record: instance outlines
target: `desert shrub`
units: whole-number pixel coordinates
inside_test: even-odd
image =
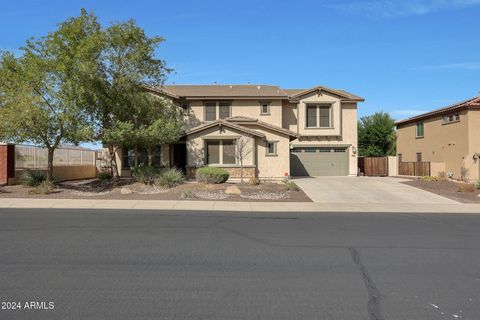
[[[45,171],[35,170],[27,170],[22,174],[21,179],[21,184],[27,186],[31,187],[35,187],[39,185],[43,182],[47,180],[47,175]]]
[[[39,184],[35,186],[30,190],[29,191],[30,194],[41,194],[45,195],[49,194],[54,191],[54,186],[53,182],[46,180],[44,180]]]
[[[249,180],[249,184],[252,185],[259,185],[260,183],[260,179],[259,179],[255,177],[251,177]]]
[[[446,172],[442,171],[438,173],[438,177],[442,180],[440,181],[446,181],[448,179],[447,174]]]
[[[431,182],[435,182],[446,181],[446,176],[424,176],[419,178],[421,179],[419,180]]]
[[[476,189],[479,189],[480,191],[480,180],[478,180],[475,184]]]
[[[131,173],[133,178],[139,182],[146,184],[153,184],[155,180],[159,175],[159,170],[150,165],[146,165],[140,164],[142,165],[135,166],[131,168]]]
[[[196,180],[199,182],[210,184],[217,184],[224,183],[228,180],[229,176],[229,173],[225,170],[220,168],[212,167],[203,167],[196,170]]]
[[[170,188],[174,187],[183,183],[185,179],[184,175],[182,171],[176,168],[172,168],[164,171],[156,178],[154,184],[160,186]]]
[[[195,192],[191,190],[186,190],[182,192],[181,197],[183,199],[195,199],[196,197]]]
[[[98,174],[98,178],[101,180],[107,180],[112,178],[112,175],[109,173],[105,171],[103,171]]]
[[[283,181],[287,190],[292,191],[299,191],[300,189],[297,184],[294,181],[287,179]]]
[[[471,184],[464,183],[460,183],[458,186],[458,191],[461,192],[469,193],[471,192],[475,192],[475,185]]]

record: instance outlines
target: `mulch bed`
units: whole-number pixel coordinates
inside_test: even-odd
[[[480,203],[480,190],[476,190],[473,192],[459,192],[459,187],[460,183],[455,182],[451,181],[425,181],[420,179],[416,179],[403,182],[405,184],[413,186],[423,190],[431,192],[463,203]]]
[[[228,183],[212,185],[193,182],[188,182],[174,188],[168,189],[137,183],[130,179],[108,180],[91,179],[93,180],[71,181],[57,184],[54,192],[47,195],[35,195],[28,192],[32,189],[19,185],[2,187],[0,194],[0,198],[34,198],[57,199],[100,199],[123,200],[195,200],[200,201],[205,200],[226,201],[297,202],[311,202],[311,200],[302,190],[298,191],[288,191],[282,183],[274,183],[264,182],[257,186],[245,184],[238,184]],[[241,194],[225,194],[227,187],[235,185],[240,189]]]

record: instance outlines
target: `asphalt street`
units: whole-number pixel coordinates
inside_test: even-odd
[[[0,319],[281,319],[480,319],[480,215],[447,214],[287,213],[177,212],[40,209],[0,209]]]

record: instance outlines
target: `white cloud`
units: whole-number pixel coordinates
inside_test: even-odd
[[[424,70],[479,70],[480,68],[480,62],[466,62],[462,63],[456,63],[439,65],[425,66],[417,68],[415,69]]]
[[[387,18],[403,16],[413,16],[424,15],[435,12],[444,10],[461,9],[480,5],[480,0],[370,0],[364,1],[360,0],[356,0],[351,2],[339,2],[327,5],[330,7],[347,14],[353,14],[364,15],[372,17],[380,17]]]

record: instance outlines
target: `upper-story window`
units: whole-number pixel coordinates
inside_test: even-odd
[[[422,122],[416,124],[416,136],[417,138],[421,138],[424,137],[424,123]]]
[[[331,117],[331,106],[321,105],[307,105],[306,110],[306,128],[332,128]]]
[[[205,118],[204,116],[205,121],[214,121],[218,119],[224,119],[230,117],[231,117],[231,106],[230,102],[206,102],[204,106],[205,112]]]
[[[268,102],[260,102],[260,115],[269,115],[270,113],[270,103]]]
[[[443,124],[447,124],[457,122],[461,121],[460,120],[460,114],[452,114],[454,115],[450,115],[444,116],[442,120]]]

